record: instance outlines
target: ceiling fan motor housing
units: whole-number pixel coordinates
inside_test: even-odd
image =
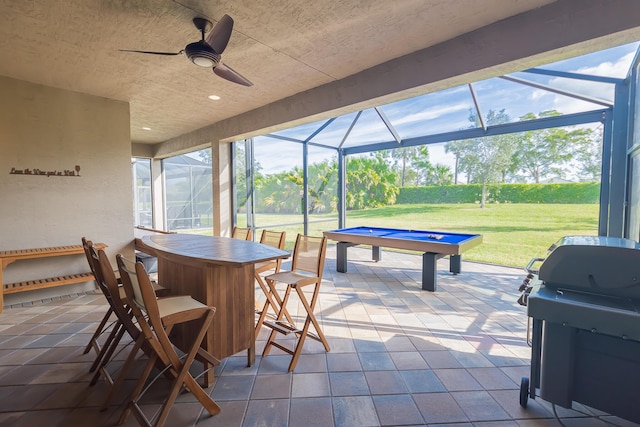
[[[220,61],[221,55],[215,52],[212,47],[207,44],[206,42],[201,40],[201,41],[191,43],[186,46],[184,50],[187,57],[195,64],[204,67],[215,67]]]

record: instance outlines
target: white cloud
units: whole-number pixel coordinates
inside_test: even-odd
[[[614,84],[598,83],[576,79],[558,78],[553,78],[549,83],[550,86],[556,87],[573,93],[585,95],[594,98],[611,102],[614,100]],[[613,77],[622,78],[626,77],[632,60],[635,55],[635,51],[632,51],[614,61],[605,61],[598,64],[579,67],[571,71],[576,73],[588,75]],[[555,109],[565,114],[583,111],[590,109],[599,108],[597,104],[588,103],[577,99],[561,95],[553,94],[553,104]]]
[[[439,118],[445,115],[461,111],[466,111],[472,106],[467,103],[459,103],[429,108],[422,111],[407,115],[393,121],[394,125],[399,125],[427,121],[425,120],[431,120]]]
[[[622,78],[626,77],[635,54],[635,49],[614,62],[607,61],[593,66],[587,66],[576,69],[576,72],[584,74]]]

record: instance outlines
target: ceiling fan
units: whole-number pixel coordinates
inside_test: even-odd
[[[221,56],[227,45],[231,35],[234,22],[232,18],[225,14],[214,27],[209,20],[199,17],[192,18],[195,26],[201,33],[201,40],[188,44],[184,49],[177,52],[163,52],[121,49],[121,51],[148,54],[170,56],[179,55],[183,53],[195,64],[202,67],[211,67],[216,75],[232,82],[246,86],[252,86],[253,83],[231,68],[221,62]]]

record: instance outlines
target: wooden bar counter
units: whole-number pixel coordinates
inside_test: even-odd
[[[248,349],[248,365],[254,364],[255,356],[255,339],[254,332],[255,320],[254,269],[256,263],[290,256],[289,252],[250,241],[222,237],[182,234],[160,234],[145,236],[136,240],[136,249],[153,254],[158,257],[158,282],[163,286],[170,289],[173,294],[187,294],[203,303],[216,308],[216,312],[210,333],[206,336],[203,347],[219,360]],[[177,331],[185,344],[194,341],[191,332],[188,327]],[[210,371],[204,381],[211,385],[214,371]],[[175,340],[177,344],[182,347],[179,340]]]

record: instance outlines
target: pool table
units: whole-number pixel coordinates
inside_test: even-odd
[[[381,259],[380,247],[385,247],[423,252],[422,271],[422,290],[435,291],[437,287],[437,275],[436,268],[438,259],[450,255],[450,273],[459,274],[461,270],[461,253],[482,243],[482,235],[431,231],[358,226],[323,232],[324,236],[337,242],[337,272],[347,272],[347,247],[364,244],[372,246],[372,255],[374,262]]]

